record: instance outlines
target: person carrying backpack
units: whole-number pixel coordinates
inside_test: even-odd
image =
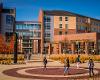
[[[67,71],[67,74],[69,74],[69,69],[70,65],[69,62],[69,58],[66,59],[65,57],[64,64],[64,77]]]
[[[44,68],[45,69],[46,69],[47,61],[46,57],[45,56],[43,60]]]
[[[91,78],[91,75],[94,75],[94,70],[93,72],[94,67],[94,63],[92,59],[89,59],[88,65],[89,67],[89,75]]]

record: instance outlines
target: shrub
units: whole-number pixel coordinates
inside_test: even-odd
[[[56,60],[57,61],[61,61],[61,63],[63,63],[65,58],[69,57],[70,63],[75,63],[76,62],[77,54],[52,54],[51,56],[50,54],[50,59]],[[100,55],[92,55],[84,54],[80,54],[80,57],[81,63],[87,62],[86,61],[90,59],[88,58],[91,58],[95,61],[100,61]]]

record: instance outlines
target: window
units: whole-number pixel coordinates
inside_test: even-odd
[[[67,31],[64,33],[67,34]]]
[[[22,25],[18,24],[16,25],[16,29],[22,29]]]
[[[62,21],[62,17],[59,17],[59,21]]]
[[[20,29],[20,26],[18,25],[16,25],[16,29]]]
[[[68,17],[65,17],[65,21],[68,21]]]
[[[87,28],[84,26],[80,26],[80,30],[85,30]]]
[[[23,29],[27,29],[27,28],[26,24],[22,24]]]
[[[6,18],[6,24],[13,24],[14,20],[14,17],[11,15],[7,15]]]
[[[50,37],[50,33],[45,33],[45,37]]]
[[[59,35],[62,35],[62,31],[59,31]]]
[[[14,13],[14,9],[2,9],[3,13]]]
[[[62,28],[62,24],[59,24],[59,28]]]
[[[47,22],[51,22],[51,18],[48,16],[44,16],[44,21]]]
[[[46,29],[50,29],[50,23],[47,23],[46,27],[48,28]]]
[[[50,31],[50,23],[45,23],[45,27],[44,25],[45,29],[49,29]]]

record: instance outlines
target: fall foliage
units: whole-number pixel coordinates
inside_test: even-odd
[[[13,53],[14,49],[14,36],[11,36],[10,38],[10,42],[6,42],[5,38],[6,37],[0,34],[0,53],[6,53],[4,54],[8,53],[6,54],[11,53]]]

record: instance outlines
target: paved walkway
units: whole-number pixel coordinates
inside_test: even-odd
[[[80,68],[81,67],[83,68],[81,68],[77,70],[76,68],[76,64],[71,64],[71,70],[72,70],[70,75],[68,75],[64,76],[63,73],[63,64],[61,64],[61,63],[57,61],[51,61],[50,59],[47,65],[48,69],[47,67],[47,70],[43,71],[43,64],[41,60],[40,61],[36,61],[36,60],[34,61],[30,61],[25,64],[21,64],[7,65],[0,65],[0,80],[100,80],[100,78],[91,79],[93,78],[85,79],[81,79],[86,77],[83,76],[89,77],[88,76],[88,70],[83,67],[85,67],[89,66],[87,64],[87,63],[80,64]],[[100,69],[100,63],[95,63],[95,68],[98,68],[94,70],[95,74],[95,75],[99,73],[100,73],[100,70],[96,70],[99,69]],[[70,77],[78,78],[79,77],[83,77],[80,79],[73,79]],[[84,72],[82,73],[78,73],[78,71],[80,72]],[[68,78],[70,79],[67,79]]]

